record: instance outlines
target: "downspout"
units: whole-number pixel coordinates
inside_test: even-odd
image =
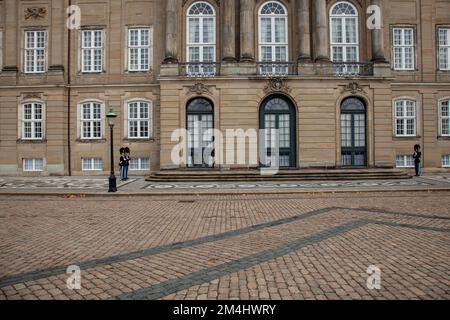
[[[66,22],[66,26],[68,30],[68,43],[67,48],[68,46],[67,61],[67,111],[68,109],[67,116],[67,126],[68,160],[68,172],[69,176],[72,176],[71,152],[71,30]],[[69,8],[72,4],[72,0],[69,0]],[[68,15],[70,16],[70,12]]]

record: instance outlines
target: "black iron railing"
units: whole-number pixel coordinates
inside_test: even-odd
[[[373,63],[369,62],[365,63],[351,62],[333,62],[333,72],[335,76],[342,77],[354,77],[369,76],[373,76],[374,72],[373,71]]]
[[[277,76],[281,76],[298,75],[298,64],[295,62],[257,62],[257,71],[259,75],[270,77]]]
[[[219,63],[211,62],[188,62],[186,63],[180,63],[179,65],[180,71],[179,69],[179,74],[183,76],[192,77],[213,77],[219,75],[220,65]]]

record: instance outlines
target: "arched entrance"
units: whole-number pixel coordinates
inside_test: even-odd
[[[213,134],[214,108],[212,103],[208,100],[204,98],[197,98],[190,101],[187,106],[187,129],[188,133],[187,142],[188,155],[187,164],[189,168],[211,168],[214,166],[213,147]]]
[[[363,101],[362,102],[359,98],[351,97],[344,100],[341,105],[341,165],[344,167],[363,167],[367,166],[367,136],[366,107]]]
[[[296,159],[297,142],[296,127],[296,109],[290,100],[280,94],[275,96],[271,96],[264,101],[260,109],[260,117],[259,121],[260,125],[260,129],[266,129],[265,140],[263,144],[267,156],[272,156],[273,150],[271,142],[272,137],[270,129],[278,129],[279,161],[279,168],[295,168],[297,160]]]

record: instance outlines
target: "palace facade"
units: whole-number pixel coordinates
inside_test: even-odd
[[[207,130],[213,128],[225,132],[230,129],[278,129],[279,165],[285,168],[406,168],[414,166],[411,156],[414,144],[422,145],[424,170],[450,170],[450,0],[332,0],[203,0],[0,0],[0,175],[93,175],[109,173],[109,128],[106,116],[111,106],[118,116],[114,128],[115,149],[126,145],[132,149],[131,174],[147,174],[151,171],[196,167],[221,169],[257,167],[258,164],[215,163],[208,158],[193,162],[195,147],[206,148],[214,140]],[[180,142],[171,136],[179,128],[188,129],[186,164],[173,163],[172,150]]]

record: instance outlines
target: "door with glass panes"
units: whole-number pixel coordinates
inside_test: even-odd
[[[187,149],[188,151],[187,164],[189,168],[212,168],[214,165],[214,154],[213,119],[213,106],[207,99],[195,99],[188,104],[187,111],[187,129],[188,133],[187,140]]]
[[[366,109],[364,103],[357,98],[348,98],[342,103],[341,108],[341,163],[343,167],[363,167],[367,166],[367,158],[366,113]]]
[[[292,168],[296,167],[296,116],[295,109],[291,102],[281,96],[279,97],[273,97],[267,100],[262,106],[260,112],[260,129],[264,129],[265,136],[265,140],[263,145],[265,149],[265,156],[270,157],[276,156],[274,152],[278,143],[278,164],[280,168]]]

